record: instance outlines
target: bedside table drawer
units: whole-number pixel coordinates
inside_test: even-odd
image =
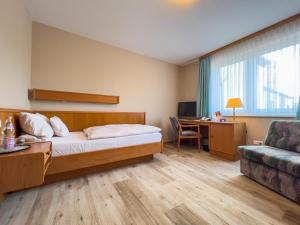
[[[51,161],[51,142],[44,142],[42,143],[36,143],[32,144],[30,148],[26,150],[20,152],[2,155],[0,155],[0,193],[4,193],[19,190],[28,188],[36,186],[43,184],[44,180],[44,176],[47,169]]]

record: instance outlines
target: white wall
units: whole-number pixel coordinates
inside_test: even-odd
[[[31,45],[32,23],[28,13],[23,4],[20,0],[1,0],[0,3],[0,75],[1,82],[0,95],[0,108],[22,108],[27,109],[31,107],[27,97],[27,91],[30,86],[31,60]]]
[[[33,23],[32,73],[31,86],[35,88],[103,94],[114,95],[120,96],[120,104],[114,105],[70,103],[48,102],[32,102],[32,109],[71,110],[82,110],[146,112],[146,120],[148,124],[152,124],[163,128],[164,137],[166,141],[170,139],[171,135],[169,116],[176,115],[178,94],[178,67],[168,63],[151,58],[139,55],[70,33],[54,28],[37,23]]]

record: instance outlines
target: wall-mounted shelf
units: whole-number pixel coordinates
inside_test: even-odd
[[[56,101],[71,102],[92,103],[113,104],[119,104],[119,96],[115,96],[103,95],[95,94],[81,93],[73,92],[57,91],[51,90],[33,89],[29,89],[28,92],[28,97],[30,100],[49,101]]]

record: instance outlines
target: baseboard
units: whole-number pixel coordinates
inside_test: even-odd
[[[152,155],[148,155],[135,158],[129,159],[107,164],[90,167],[80,169],[56,174],[46,175],[45,179],[44,184],[48,184],[64,180],[71,179],[82,176],[95,173],[113,169],[119,167],[131,165],[143,162],[151,161],[153,159],[153,155],[151,154]]]
[[[237,154],[230,154],[217,151],[212,150],[208,151],[213,155],[220,157],[224,159],[230,160],[231,161],[235,161],[239,160],[239,156],[238,158]]]

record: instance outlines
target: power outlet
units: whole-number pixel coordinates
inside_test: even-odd
[[[253,143],[255,145],[263,145],[263,141],[258,140],[254,140]]]

